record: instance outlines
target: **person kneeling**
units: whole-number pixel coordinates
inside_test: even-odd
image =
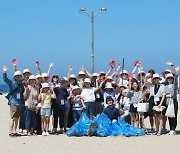
[[[111,96],[107,96],[106,98],[106,102],[108,106],[104,109],[103,113],[107,115],[109,119],[113,122],[116,122],[118,120],[118,116],[120,116],[118,109],[116,108],[115,107],[114,101]]]

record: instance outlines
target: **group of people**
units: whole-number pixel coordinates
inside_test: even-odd
[[[10,130],[9,137],[20,136],[25,132],[28,136],[36,134],[40,134],[44,136],[47,136],[51,134],[62,134],[67,131],[67,128],[70,127],[79,120],[82,112],[85,112],[89,118],[102,113],[106,114],[111,121],[116,122],[119,117],[135,127],[139,127],[143,129],[146,129],[144,122],[144,118],[149,117],[151,131],[158,136],[162,135],[162,129],[166,129],[166,124],[167,118],[165,115],[167,107],[170,102],[173,102],[175,117],[168,117],[170,129],[169,134],[172,135],[176,134],[178,104],[177,97],[178,85],[177,81],[178,75],[178,69],[172,67],[172,71],[168,69],[162,72],[162,76],[161,76],[153,70],[149,70],[147,74],[141,69],[140,63],[135,66],[139,69],[136,77],[134,73],[128,73],[120,64],[116,70],[114,63],[110,63],[110,68],[107,73],[103,72],[90,74],[83,66],[77,76],[72,74],[73,66],[69,66],[67,77],[61,77],[57,74],[53,74],[50,78],[50,74],[53,64],[50,64],[48,72],[41,74],[40,65],[36,62],[38,72],[36,76],[31,73],[29,69],[24,69],[22,73],[17,70],[17,64],[13,62],[14,70],[13,80],[10,80],[7,76],[8,69],[5,65],[3,68],[3,76],[4,82],[8,84],[10,93],[9,91],[8,103],[10,107]],[[148,101],[149,105],[149,108],[147,112],[138,112],[137,108],[139,103],[143,103]],[[50,126],[50,120],[52,124],[52,130]],[[19,133],[17,133],[17,129],[19,126]]]

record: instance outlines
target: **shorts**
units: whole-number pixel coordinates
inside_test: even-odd
[[[41,108],[40,116],[41,114],[41,116],[50,117],[51,115],[51,108]]]
[[[13,118],[19,118],[21,115],[22,110],[22,106],[19,106],[12,104],[10,106],[10,117]]]
[[[65,111],[69,111],[70,109],[70,102],[69,101],[65,101]]]
[[[89,114],[93,116],[95,115],[95,102],[85,102],[86,110],[83,111],[86,112],[87,116]]]

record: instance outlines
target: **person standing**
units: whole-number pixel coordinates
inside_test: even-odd
[[[66,90],[66,85],[65,81],[66,82],[64,78],[60,78],[59,83],[60,81],[60,86],[55,88],[54,89],[55,94],[56,96],[56,100],[53,105],[54,106],[53,115],[54,120],[53,125],[53,133],[57,133],[58,122],[59,120],[60,130],[60,134],[64,133],[63,132],[63,127],[65,132],[66,132],[66,127],[64,126],[64,122],[65,108],[65,104],[69,95],[67,89]]]
[[[155,73],[154,75],[153,73],[153,84],[154,85],[150,86],[150,94],[149,98],[150,96],[149,103],[149,109],[148,113],[149,115],[153,115],[155,119],[156,133],[154,133],[158,136],[160,136],[162,134],[163,122],[163,118],[165,114],[165,109],[164,109],[166,105],[164,99],[165,101],[165,86],[162,84],[160,84],[160,79],[161,79],[159,75],[160,74]]]
[[[174,109],[175,117],[173,118],[168,117],[170,129],[169,135],[173,135],[176,134],[176,130],[175,132],[177,125],[177,116],[178,108],[177,93],[177,72],[175,72],[175,76],[172,75],[174,74],[169,73],[168,75],[167,73],[166,80],[167,85],[165,86],[166,100],[166,105],[167,105],[171,102],[169,101],[173,101],[174,105]]]
[[[8,101],[8,103],[10,106],[10,117],[9,132],[10,130],[9,136],[11,137],[15,136],[19,136],[19,134],[17,132],[18,121],[21,114],[22,109],[22,105],[24,102],[23,91],[24,93],[24,87],[22,83],[22,75],[20,71],[16,71],[14,74],[13,79],[13,81],[9,79],[8,80],[7,73],[8,69],[5,65],[3,68],[3,78],[5,83],[8,84],[10,92],[10,97]]]

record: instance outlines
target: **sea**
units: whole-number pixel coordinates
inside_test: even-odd
[[[4,94],[4,93],[8,93],[9,92],[9,88],[7,84],[0,84],[0,92]]]

